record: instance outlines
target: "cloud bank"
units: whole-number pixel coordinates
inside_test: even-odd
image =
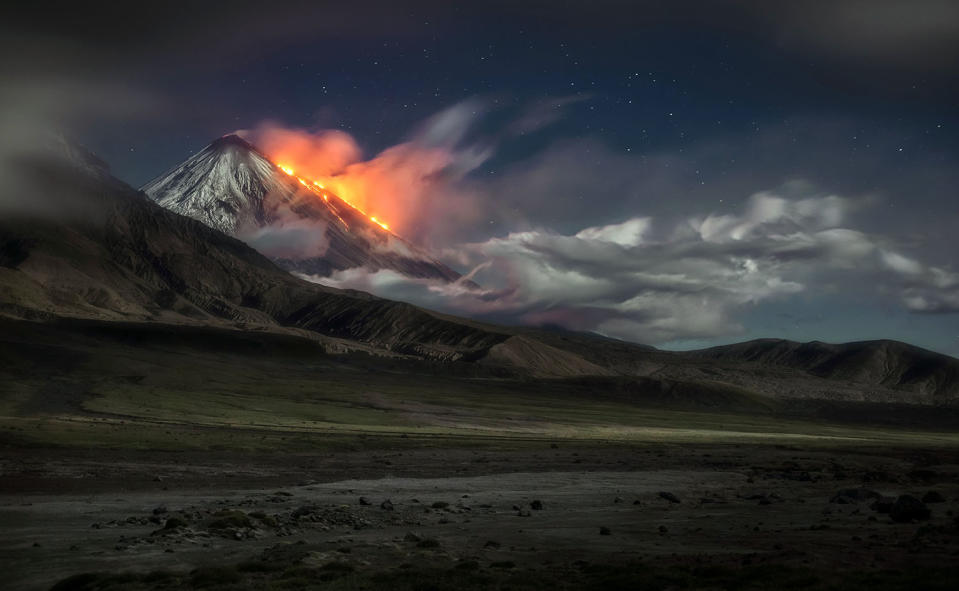
[[[863,200],[833,195],[787,198],[771,190],[751,195],[739,211],[691,216],[675,224],[663,224],[650,217],[634,217],[617,224],[588,227],[567,235],[543,229],[523,231],[459,246],[452,254],[474,267],[469,277],[484,286],[476,290],[461,282],[451,285],[409,279],[388,271],[371,273],[357,268],[326,278],[310,278],[335,287],[360,289],[458,314],[537,325],[555,325],[653,344],[686,339],[700,339],[734,335],[744,331],[739,319],[756,303],[785,298],[811,290],[830,290],[855,284],[917,312],[949,312],[959,310],[959,274],[912,259],[889,245],[887,240],[848,227],[850,213],[865,205]]]

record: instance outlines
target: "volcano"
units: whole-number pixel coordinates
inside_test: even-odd
[[[328,276],[337,271],[361,267],[370,270],[391,270],[410,277],[434,279],[450,282],[460,279],[460,274],[433,258],[428,253],[389,231],[384,224],[371,218],[332,192],[298,177],[274,163],[254,146],[237,135],[229,134],[218,139],[182,163],[144,185],[141,190],[158,204],[170,210],[197,220],[210,227],[244,240],[271,258],[283,269],[309,275]]]

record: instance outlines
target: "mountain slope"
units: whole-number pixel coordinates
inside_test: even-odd
[[[505,372],[540,378],[590,377],[599,395],[612,386],[629,396],[657,391],[663,396],[750,400],[754,397],[945,405],[959,405],[959,360],[890,341],[836,345],[767,340],[689,352],[668,352],[594,335],[552,330],[495,326],[433,312],[359,292],[338,290],[299,280],[244,243],[195,220],[164,209],[139,192],[108,175],[102,167],[73,162],[79,152],[72,153],[69,166],[38,162],[24,165],[24,173],[33,175],[33,190],[21,197],[40,207],[0,215],[0,316],[45,321],[67,317],[126,323],[156,323],[215,327],[286,334],[319,342],[327,352],[363,351],[374,355],[464,363],[440,367],[495,376]]]
[[[276,167],[239,137],[233,135],[220,138],[181,164],[146,184],[141,189],[163,207],[198,220],[211,227],[231,235],[243,227],[255,227],[267,224],[271,221],[269,209],[265,202],[269,194],[279,192],[289,199],[296,193],[295,187],[290,187],[277,173]]]
[[[378,224],[331,192],[300,180],[285,172],[249,143],[235,135],[227,135],[218,139],[197,154],[143,186],[142,190],[153,200],[169,210],[196,219],[213,228],[243,239],[272,258],[285,269],[308,274],[327,276],[336,271],[363,266],[371,270],[388,269],[413,277],[456,281],[460,275]]]
[[[52,201],[85,204],[84,210],[40,217],[0,216],[0,313],[8,316],[38,319],[65,317],[111,320],[206,324],[280,331],[291,329],[332,338],[330,348],[372,350],[384,353],[407,352],[422,357],[455,359],[464,354],[487,348],[507,338],[504,334],[450,321],[408,304],[379,299],[364,293],[337,290],[297,279],[242,242],[194,220],[166,210],[117,180],[96,178],[71,167],[35,163],[35,196]]]

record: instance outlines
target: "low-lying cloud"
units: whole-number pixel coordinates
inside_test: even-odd
[[[888,240],[848,227],[850,213],[868,205],[868,201],[833,195],[787,198],[770,191],[753,194],[739,211],[692,216],[672,225],[647,217],[631,218],[616,224],[584,228],[569,235],[543,229],[515,232],[453,249],[460,261],[474,266],[470,277],[484,287],[476,288],[464,282],[449,285],[431,281],[410,279],[389,271],[347,270],[328,278],[310,278],[337,287],[360,289],[445,311],[496,320],[538,325],[555,325],[653,344],[688,339],[706,339],[743,333],[741,318],[753,305],[814,290],[828,290],[840,276],[845,287],[859,285],[893,299],[914,312],[945,312],[959,310],[959,273],[923,263],[895,250]]]

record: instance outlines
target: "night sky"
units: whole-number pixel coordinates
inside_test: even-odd
[[[349,273],[330,281],[456,313],[500,322],[558,325],[676,349],[764,337],[834,341],[893,338],[959,356],[959,4],[951,1],[840,0],[829,2],[478,2],[452,6],[446,2],[236,3],[192,9],[157,6],[146,13],[105,5],[4,15],[0,121],[5,131],[4,155],[18,149],[42,128],[62,129],[97,153],[120,179],[138,187],[225,133],[271,123],[308,132],[336,129],[349,133],[369,160],[399,144],[447,149],[452,163],[429,189],[422,216],[441,215],[409,235],[464,273],[473,270],[483,293],[466,293],[383,274]],[[470,215],[457,215],[447,203],[469,203]]]

